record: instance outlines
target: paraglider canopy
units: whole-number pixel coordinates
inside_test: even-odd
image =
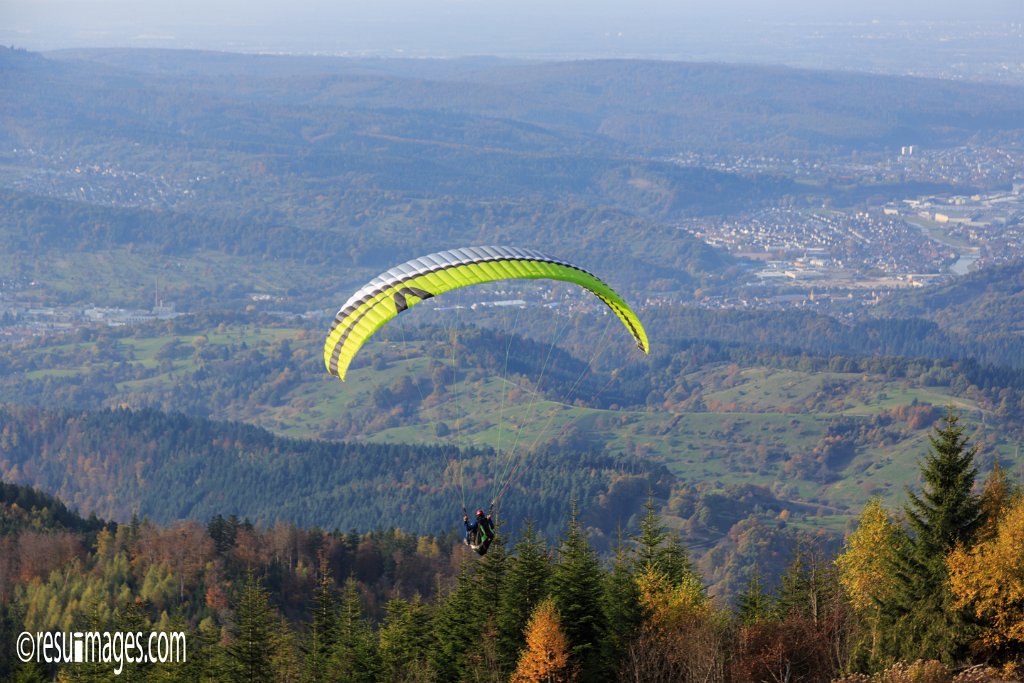
[[[501,246],[459,248],[422,256],[392,268],[374,278],[351,296],[336,315],[324,347],[324,359],[328,372],[344,380],[348,366],[360,348],[374,333],[395,316],[422,301],[442,293],[465,286],[507,279],[551,279],[574,283],[590,291],[612,310],[626,327],[640,350],[649,353],[647,336],[638,318],[622,298],[604,282],[586,270],[562,260],[552,258],[533,250]]]

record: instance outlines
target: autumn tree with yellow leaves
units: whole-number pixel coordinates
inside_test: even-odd
[[[703,584],[697,575],[688,572],[677,582],[652,563],[640,568],[636,580],[641,604],[646,617],[636,638],[632,641],[620,670],[620,680],[653,683],[675,681],[706,681],[712,683],[723,681],[725,676],[724,615],[718,612],[705,593]]]
[[[873,498],[866,505],[859,519],[858,527],[847,539],[844,552],[836,558],[835,563],[839,572],[839,581],[851,606],[865,627],[867,638],[854,650],[861,650],[869,665],[877,665],[879,656],[880,604],[890,600],[895,589],[895,581],[892,570],[904,536],[896,523],[892,521],[879,498]]]
[[[983,625],[981,642],[992,655],[1005,659],[1024,650],[1024,499],[1018,499],[1003,515],[992,538],[982,541],[968,550],[959,546],[947,558],[950,586],[957,608],[968,609]]]
[[[567,683],[576,679],[569,663],[569,644],[561,626],[559,613],[553,600],[549,597],[539,603],[530,620],[526,630],[526,647],[511,678],[511,683]]]

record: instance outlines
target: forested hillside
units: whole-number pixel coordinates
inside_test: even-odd
[[[579,359],[548,344],[501,334],[494,328],[462,328],[455,365],[448,331],[438,327],[397,329],[368,346],[345,384],[326,377],[315,332],[271,322],[255,327],[224,321],[178,319],[174,331],[126,329],[61,337],[4,355],[0,392],[8,400],[39,406],[6,408],[0,476],[60,494],[85,512],[125,522],[134,512],[162,522],[236,514],[268,525],[278,520],[337,529],[395,526],[422,534],[453,528],[462,505],[485,506],[508,483],[501,513],[513,520],[529,516],[551,534],[566,511],[565,491],[573,491],[596,548],[608,551],[618,528],[635,529],[629,506],[653,492],[673,526],[684,530],[717,592],[735,592],[742,572],[756,561],[770,583],[781,569],[771,544],[790,542],[794,530],[822,531],[836,539],[872,494],[894,503],[915,480],[915,463],[927,432],[947,404],[966,412],[983,474],[998,460],[1016,468],[1022,391],[1018,372],[969,362],[854,354],[814,356],[755,343],[683,341],[647,361],[608,365],[592,354]],[[575,338],[580,347],[599,347],[603,334]],[[765,322],[755,317],[746,335]]]
[[[732,601],[710,595],[682,537],[668,528],[652,500],[636,507],[637,532],[619,539],[613,559],[601,560],[591,545],[574,505],[554,541],[524,521],[514,543],[499,539],[481,559],[453,537],[417,536],[395,530],[362,534],[305,530],[281,523],[269,529],[232,516],[163,526],[141,520],[77,533],[6,529],[0,537],[0,638],[11,640],[19,631],[80,630],[181,631],[189,643],[187,661],[163,663],[62,664],[62,676],[106,676],[118,665],[131,680],[217,680],[422,681],[538,680],[575,676],[582,680],[683,680],[695,676],[714,683],[790,678],[806,681],[967,681],[1011,679],[1020,669],[1020,602],[991,588],[1019,573],[1023,558],[1017,538],[1024,515],[1018,483],[999,470],[979,481],[972,447],[955,415],[948,414],[934,431],[919,468],[924,485],[904,498],[905,521],[874,499],[864,506],[857,526],[837,554],[810,535],[772,549],[787,566],[776,589],[767,587],[755,566]],[[54,670],[0,655],[0,676],[41,681]],[[30,501],[36,494],[5,485],[4,497]]]
[[[495,474],[495,454],[485,451],[454,452],[451,447],[332,443],[286,439],[241,423],[219,423],[150,411],[56,412],[9,408],[0,411],[0,469],[8,479],[36,482],[82,508],[102,517],[125,520],[136,514],[165,524],[178,519],[204,520],[219,514],[249,518],[268,526],[281,522],[335,529],[368,529],[386,522],[419,534],[454,527],[464,506],[485,505],[495,493],[489,486]],[[565,511],[567,496],[587,503],[587,511],[608,531],[627,523],[638,498],[653,492],[665,497],[672,479],[667,470],[623,455],[536,453],[505,501],[509,516],[536,518],[539,528],[554,531]]]

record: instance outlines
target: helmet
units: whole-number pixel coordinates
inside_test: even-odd
[[[476,516],[479,517],[485,516],[484,515],[484,511],[482,509],[478,509],[476,512]]]

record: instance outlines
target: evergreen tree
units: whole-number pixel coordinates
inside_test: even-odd
[[[779,616],[784,618],[795,613],[808,619],[813,623],[819,623],[833,607],[840,592],[838,571],[833,562],[826,559],[825,554],[815,539],[798,538],[795,559],[781,579],[777,604]]]
[[[665,528],[656,510],[652,497],[649,497],[644,506],[645,513],[639,522],[640,532],[632,537],[637,545],[634,562],[638,571],[644,571],[653,568],[659,568],[659,561],[661,556],[662,546],[667,536]]]
[[[296,635],[286,618],[282,616],[278,616],[273,636],[273,642],[271,652],[271,664],[274,674],[274,678],[277,683],[299,683],[303,676],[303,664],[299,655]]]
[[[759,568],[755,565],[751,573],[750,579],[745,589],[736,598],[736,618],[742,625],[751,625],[770,618],[775,607],[771,597],[764,588],[761,579]]]
[[[631,641],[638,634],[644,619],[644,611],[640,597],[640,591],[633,569],[634,565],[629,550],[622,544],[621,538],[616,550],[611,572],[606,576],[603,603],[608,627],[604,653],[605,661],[613,665],[623,661]]]
[[[584,532],[580,527],[575,503],[573,503],[566,535],[562,540],[559,550],[559,558],[551,575],[551,593],[562,620],[563,627],[570,646],[573,666],[577,668],[582,680],[592,681],[606,680],[608,676],[603,663],[603,643],[607,627],[603,606],[603,573],[595,553],[587,541]]]
[[[777,593],[776,608],[779,617],[784,618],[792,613],[803,614],[807,612],[810,599],[811,585],[809,571],[804,558],[804,549],[798,541],[794,558],[781,578]]]
[[[689,554],[678,533],[667,531],[651,497],[644,505],[645,513],[640,522],[640,533],[632,537],[637,545],[634,562],[636,574],[653,568],[664,575],[674,587],[692,580],[696,576]]]
[[[975,448],[967,448],[967,439],[956,415],[949,411],[934,435],[929,436],[930,449],[920,467],[925,489],[920,496],[908,488],[908,502],[905,509],[910,534],[895,559],[893,596],[883,606],[883,652],[893,657],[905,659],[939,659],[948,664],[955,663],[964,656],[974,630],[962,611],[954,609],[949,587],[946,557],[957,545],[970,546],[981,521],[980,501],[972,492],[977,470],[974,464]]]
[[[13,605],[4,600],[0,600],[0,643],[9,644],[0,648],[0,680],[8,680],[13,678],[14,672],[19,666],[19,660],[15,655],[14,648],[9,645],[16,642],[17,635],[23,630],[20,615],[15,612]]]
[[[481,610],[486,600],[480,592],[480,586],[470,569],[472,559],[463,562],[454,588],[443,600],[437,609],[434,620],[435,641],[430,653],[431,662],[440,680],[453,682],[467,680],[469,669],[468,660],[479,648],[485,617]]]
[[[342,594],[335,635],[335,641],[330,657],[327,680],[339,683],[370,683],[375,680],[379,667],[378,649],[374,634],[363,612],[358,584],[355,578],[350,576],[345,583]]]
[[[502,667],[499,643],[498,621],[500,606],[500,596],[505,592],[504,585],[508,567],[508,560],[502,540],[502,536],[498,534],[485,557],[475,563],[475,574],[474,579],[477,589],[475,609],[478,621],[474,647],[470,648],[466,658],[467,670],[471,680],[480,683],[491,681],[504,683],[508,673]]]
[[[228,653],[231,661],[230,672],[230,679],[242,683],[259,683],[276,681],[272,661],[275,631],[277,627],[273,611],[269,603],[269,596],[254,572],[250,568],[240,593],[236,610],[235,627],[232,631],[233,640],[228,647]]]
[[[666,543],[659,554],[658,559],[658,565],[660,569],[666,576],[671,584],[677,587],[692,581],[694,578],[698,578],[698,582],[702,584],[693,566],[687,549],[677,532],[667,532]]]
[[[156,674],[150,679],[162,683],[212,683],[224,680],[226,668],[224,660],[225,652],[220,646],[221,629],[208,618],[199,623],[197,631],[188,633],[186,661],[165,664],[156,666]],[[172,630],[186,631],[180,620],[174,620]]]
[[[314,595],[314,603],[311,621],[304,649],[305,655],[304,679],[310,683],[320,683],[327,680],[327,664],[336,641],[338,624],[338,608],[334,590],[334,582],[329,570],[328,560],[322,551],[319,555],[318,577]]]
[[[29,662],[22,662],[16,655],[13,645],[16,641],[17,635],[24,630],[20,612],[14,604],[0,600],[0,642],[7,645],[0,647],[0,680],[18,683],[42,683],[50,679],[43,665],[33,660]]]
[[[976,447],[967,448],[967,438],[956,414],[949,412],[944,419],[944,426],[929,437],[930,449],[921,468],[925,489],[922,496],[907,488],[909,502],[905,509],[916,547],[923,553],[938,554],[942,559],[957,544],[970,545],[981,520],[980,500],[972,492],[977,472],[974,462]]]
[[[47,673],[45,667],[40,663],[34,661],[25,663],[19,662],[19,666],[15,668],[14,673],[12,678],[3,680],[9,680],[13,683],[47,683],[52,680],[51,676]]]
[[[85,654],[88,661],[69,666],[61,670],[61,675],[64,680],[76,683],[90,683],[106,681],[113,677],[113,665],[98,661],[94,658],[99,656],[99,651],[91,655]],[[88,603],[83,613],[79,618],[75,630],[100,632],[113,630],[113,625],[110,621],[105,598],[97,595],[89,599]]]
[[[389,601],[386,608],[386,616],[379,632],[380,658],[383,666],[382,676],[379,680],[390,683],[436,680],[428,657],[433,643],[432,631],[433,620],[429,610],[418,597],[411,601],[396,598]]]
[[[525,645],[524,631],[535,608],[548,593],[548,583],[551,572],[551,560],[547,546],[538,535],[531,520],[527,520],[524,532],[514,547],[514,553],[508,560],[498,601],[500,608],[497,614],[499,661],[502,670],[511,671],[516,665],[520,651]]]
[[[140,633],[150,630],[150,625],[144,611],[142,601],[130,598],[115,613],[115,629],[122,633]],[[147,680],[149,672],[153,669],[153,664],[148,662],[124,662],[122,671],[116,679],[130,683],[134,683]]]

